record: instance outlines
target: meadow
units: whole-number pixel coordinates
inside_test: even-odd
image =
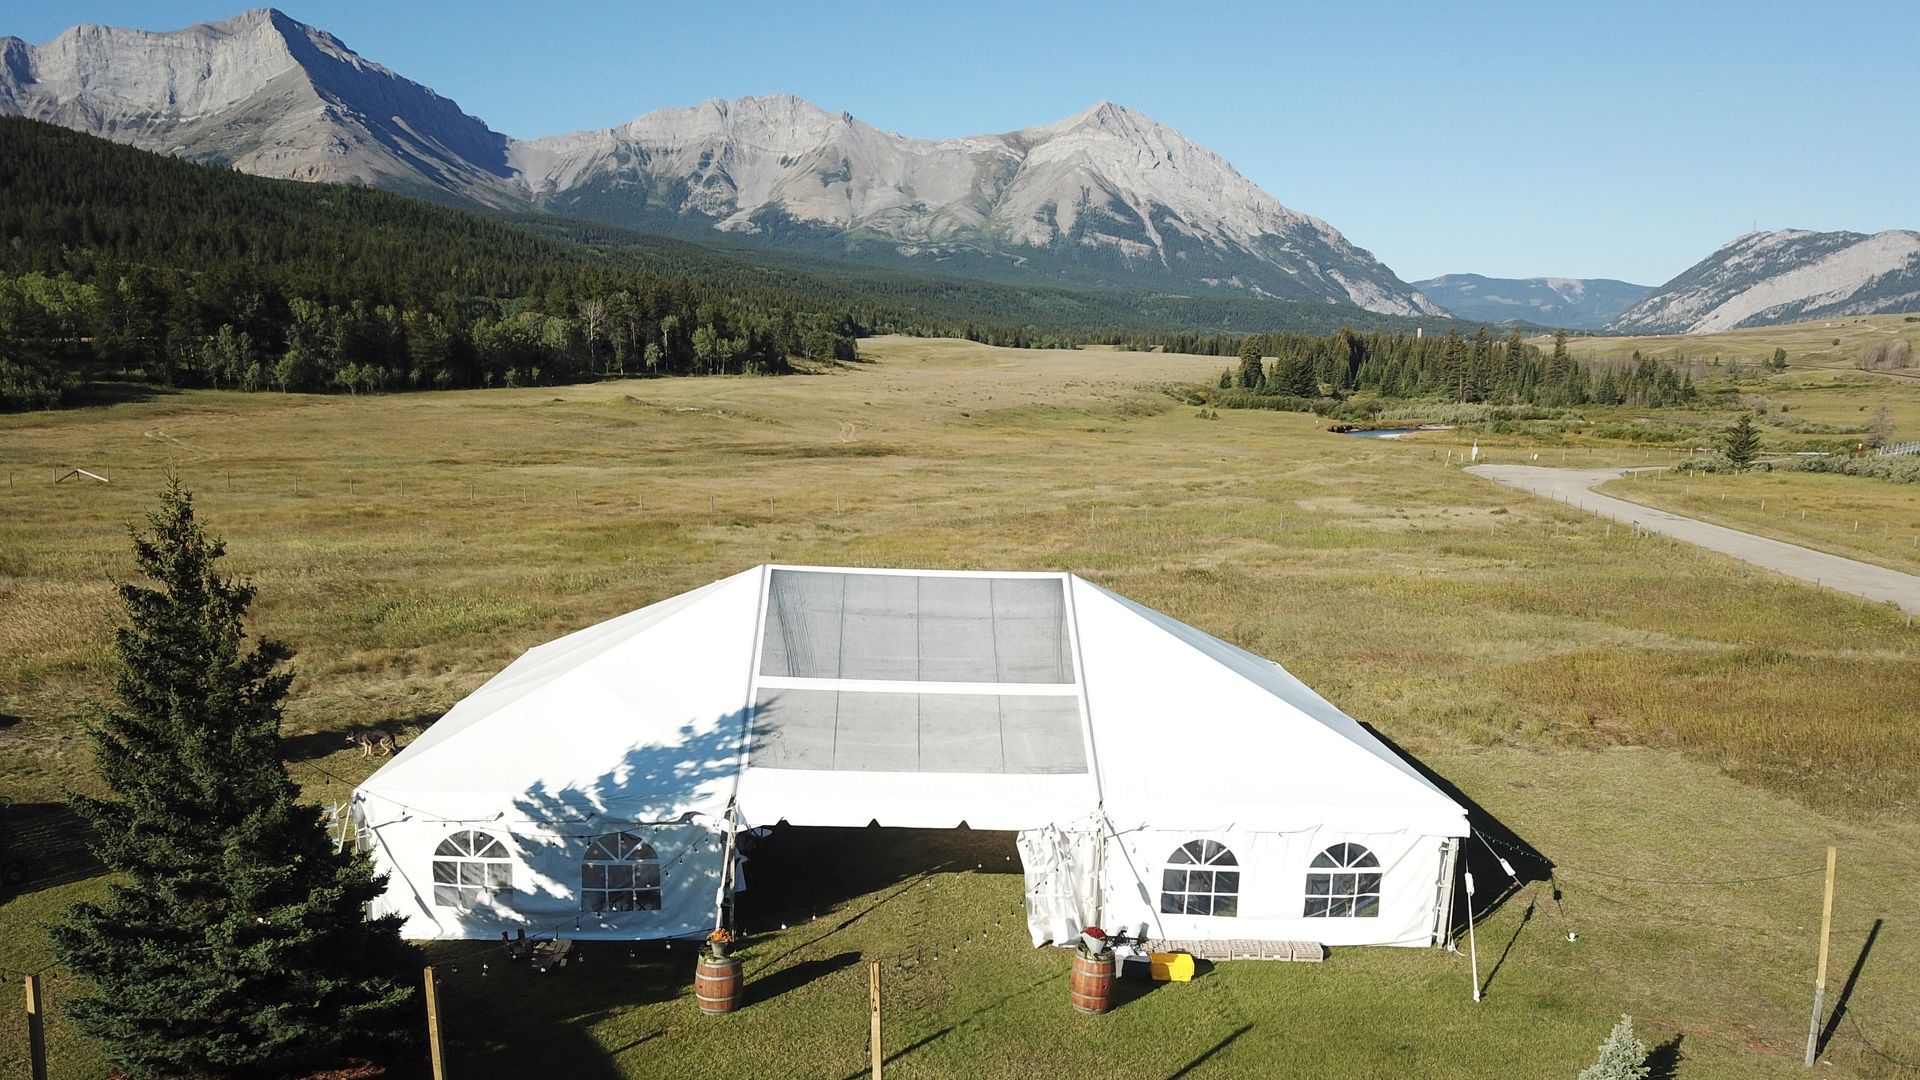
[[[541,974],[469,944],[435,946],[457,1075],[855,1075],[865,1062],[865,959],[881,959],[889,996],[889,1075],[932,1077],[1048,1074],[1458,1076],[1575,1074],[1622,1012],[1633,1015],[1674,1076],[1797,1075],[1806,1033],[1825,844],[1841,848],[1832,985],[1848,991],[1824,1055],[1841,1075],[1903,1077],[1920,1058],[1920,740],[1920,633],[1895,613],[1671,542],[1644,538],[1458,471],[1465,432],[1386,441],[1328,435],[1310,415],[1228,410],[1204,417],[1166,389],[1216,377],[1221,359],[1100,351],[1026,353],[949,340],[862,341],[863,362],[784,379],[704,378],[362,398],[192,392],[70,413],[0,416],[0,792],[28,819],[55,820],[63,791],[91,788],[84,721],[109,686],[113,575],[130,573],[126,534],[171,470],[195,491],[201,517],[229,542],[229,567],[258,586],[254,626],[299,650],[287,739],[289,768],[315,800],[338,801],[375,766],[344,745],[345,730],[377,724],[408,738],[527,647],[761,562],[1069,570],[1282,663],[1423,763],[1559,869],[1508,898],[1477,930],[1486,1000],[1473,1003],[1466,956],[1419,950],[1338,950],[1322,965],[1223,963],[1191,984],[1132,991],[1110,1017],[1080,1018],[1065,1006],[1065,955],[1026,945],[1005,835],[803,832],[759,869],[747,904],[749,1008],[729,1018],[699,1017],[691,1003],[691,953],[657,946],[584,946],[580,963]],[[37,926],[101,886],[70,853],[47,851],[60,870],[0,905],[0,968],[30,970],[49,960]],[[1673,452],[1511,437],[1483,443],[1501,461],[1570,454],[1635,464]],[[65,986],[53,972],[56,1076],[97,1076],[98,1058],[58,1017]],[[1818,403],[1857,392],[1852,375],[1789,371],[1781,396]],[[0,1074],[22,1069],[18,1013],[0,1013]],[[1204,785],[1205,757],[1169,750],[1169,765]],[[52,483],[74,466],[111,478]]]

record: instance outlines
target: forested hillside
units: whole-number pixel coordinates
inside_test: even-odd
[[[368,189],[269,180],[182,162],[33,121],[0,119],[0,406],[46,407],[104,379],[255,389],[364,391],[548,383],[607,375],[783,371],[791,358],[850,359],[856,335],[883,332],[960,336],[1007,345],[1067,346],[1098,332],[1171,328],[1328,330],[1358,318],[1363,325],[1412,326],[1410,321],[1332,306],[1018,288],[843,268],[798,257],[747,258],[624,230],[549,219],[510,219],[465,212]]]

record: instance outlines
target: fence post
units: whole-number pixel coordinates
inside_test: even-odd
[[[39,979],[37,974],[27,974],[24,979],[31,1076],[33,1080],[47,1080],[48,1073]]]
[[[1804,1064],[1809,1067],[1814,1066],[1819,1046],[1819,1037],[1825,1002],[1826,980],[1835,880],[1836,846],[1828,845],[1822,917],[1813,1007]]]
[[[431,1068],[433,1080],[446,1080],[436,986],[433,967],[429,964],[424,970],[425,998],[427,1013]]]
[[[881,1029],[881,1020],[880,961],[870,961],[870,1015],[871,1073],[872,1080],[882,1080],[883,1060]]]

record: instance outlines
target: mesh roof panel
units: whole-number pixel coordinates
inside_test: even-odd
[[[778,677],[904,681],[1064,684],[1074,683],[1062,581],[1055,578],[999,578],[847,573],[775,569],[770,584],[759,674]]]
[[[977,695],[889,693],[804,689],[761,689],[756,702],[750,768],[897,772],[1055,774],[1088,772],[1077,696]]]

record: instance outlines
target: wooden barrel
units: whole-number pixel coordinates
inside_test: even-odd
[[[701,1012],[712,1014],[730,1013],[739,1007],[743,984],[740,959],[732,957],[718,959],[704,954],[699,960],[695,976],[695,995]]]
[[[1115,972],[1115,960],[1111,954],[1102,960],[1089,959],[1075,950],[1069,984],[1070,1000],[1074,1008],[1084,1013],[1100,1014],[1109,1010],[1110,992]]]

